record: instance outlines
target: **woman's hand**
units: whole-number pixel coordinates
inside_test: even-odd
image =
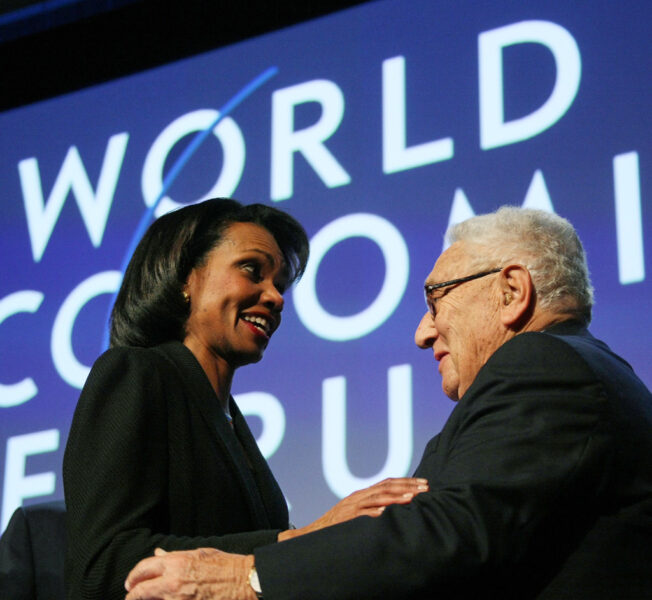
[[[278,535],[278,541],[282,541],[308,533],[364,515],[375,517],[381,515],[387,505],[394,504],[408,504],[414,496],[429,489],[427,480],[418,478],[389,478],[367,488],[354,492],[343,499],[321,517],[309,525],[302,528],[284,531]]]

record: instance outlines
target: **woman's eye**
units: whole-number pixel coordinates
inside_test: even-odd
[[[243,269],[249,273],[254,279],[260,279],[261,275],[261,270],[260,266],[256,263],[243,263]]]

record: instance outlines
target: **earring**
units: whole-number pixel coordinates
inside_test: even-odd
[[[185,303],[188,304],[190,303],[190,297],[188,293],[184,290],[183,289],[182,294],[183,298]]]

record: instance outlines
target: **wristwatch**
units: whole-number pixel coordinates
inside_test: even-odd
[[[257,571],[254,565],[251,569],[248,578],[248,582],[250,586],[256,595],[258,599],[263,599],[262,590],[257,572]]]

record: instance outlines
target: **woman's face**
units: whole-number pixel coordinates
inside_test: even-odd
[[[232,369],[260,360],[271,336],[280,324],[283,305],[283,293],[287,284],[287,273],[282,253],[272,235],[264,227],[251,223],[235,223],[226,229],[218,245],[210,251],[203,265],[192,270],[184,289],[190,298],[190,314],[186,324],[186,336],[183,343],[190,348],[203,365],[206,359],[223,362]]]

